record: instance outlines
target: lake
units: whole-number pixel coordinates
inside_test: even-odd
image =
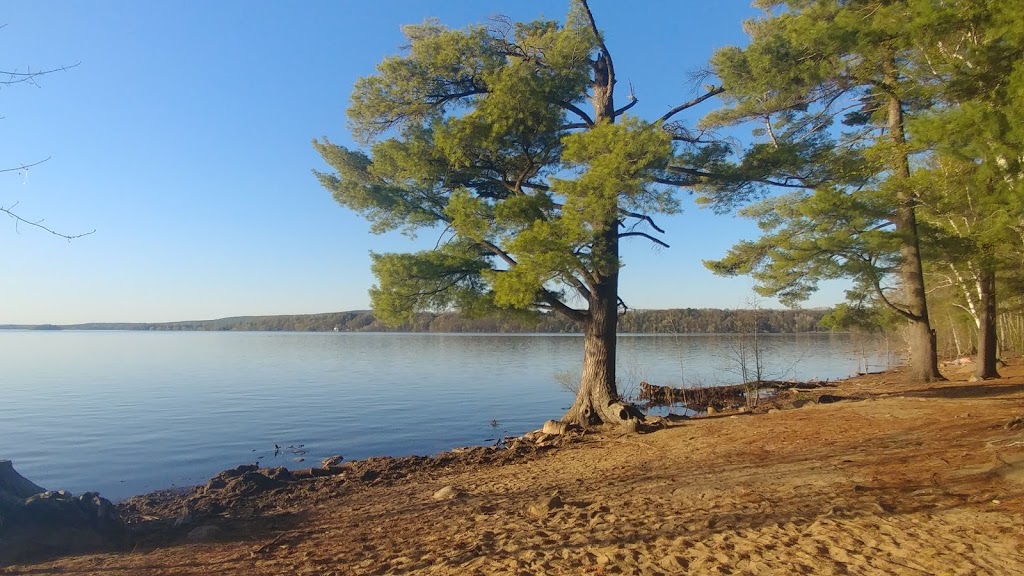
[[[559,418],[572,402],[572,395],[559,382],[578,375],[582,359],[582,336],[564,335],[46,331],[0,331],[0,459],[11,459],[21,474],[50,490],[98,491],[111,500],[162,488],[202,483],[218,471],[244,463],[308,467],[335,453],[352,460],[377,455],[431,454],[460,446],[494,443],[497,438],[535,430],[547,419]],[[625,335],[618,337],[620,391],[633,392],[642,379],[659,385],[711,385],[738,382],[735,337],[710,335]],[[768,378],[829,379],[845,377],[863,369],[867,357],[870,369],[883,368],[885,355],[847,334],[763,335]]]

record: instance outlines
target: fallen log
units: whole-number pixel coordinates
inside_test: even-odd
[[[680,404],[691,410],[705,411],[710,407],[718,410],[731,407],[737,407],[746,403],[749,394],[760,394],[765,391],[771,395],[783,390],[796,389],[800,390],[813,389],[827,386],[828,382],[803,382],[772,380],[766,380],[741,384],[691,388],[677,388],[669,386],[653,385],[645,381],[640,383],[637,400],[648,407],[665,406]]]

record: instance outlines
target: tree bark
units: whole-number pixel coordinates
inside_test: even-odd
[[[603,424],[621,424],[632,419],[643,421],[644,417],[637,408],[620,400],[616,383],[616,356],[618,309],[618,237],[617,222],[613,221],[603,235],[602,240],[594,245],[603,247],[607,260],[600,267],[603,273],[598,273],[598,282],[591,294],[588,317],[584,324],[584,360],[580,384],[574,403],[563,417],[561,421],[587,427]]]
[[[642,421],[645,416],[635,407],[620,400],[616,383],[616,351],[618,314],[619,232],[618,214],[609,214],[605,222],[595,223],[594,238],[591,253],[594,264],[593,274],[595,281],[591,288],[587,316],[583,322],[584,332],[584,360],[580,385],[574,402],[561,421],[587,427],[603,424],[623,424],[630,420]],[[615,74],[611,56],[603,42],[586,2],[582,4],[588,14],[594,34],[599,38],[600,50],[592,63],[591,102],[594,108],[594,125],[615,122],[614,96]]]
[[[980,379],[987,379],[998,378],[997,363],[998,349],[997,351],[996,298],[995,273],[990,265],[982,264],[979,271],[978,286],[980,300],[979,333],[979,342],[976,363],[975,376]]]
[[[897,78],[894,63],[889,63],[886,75],[886,83],[890,90],[888,106],[888,133],[895,147],[893,155],[893,177],[897,179],[897,203],[894,220],[895,229],[900,241],[900,274],[906,298],[904,317],[909,321],[908,340],[910,351],[910,376],[913,380],[928,382],[944,379],[938,369],[936,337],[930,326],[916,216],[916,198],[908,183],[911,175],[908,155],[906,150],[905,129],[903,114],[903,104],[896,91]]]

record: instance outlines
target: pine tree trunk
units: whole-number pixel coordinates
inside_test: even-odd
[[[981,300],[979,324],[979,343],[976,364],[975,376],[980,379],[987,379],[998,378],[997,363],[998,349],[997,351],[996,300],[995,273],[990,266],[982,264],[978,279],[979,296]]]
[[[908,335],[910,354],[910,376],[913,380],[928,382],[944,379],[939,372],[935,332],[930,328],[916,216],[916,198],[909,186],[910,172],[909,160],[905,147],[905,129],[902,102],[894,92],[889,97],[888,118],[888,133],[896,147],[893,156],[893,178],[901,179],[897,187],[897,203],[894,220],[895,229],[900,241],[900,253],[901,257],[900,272],[905,298],[905,316],[909,322]],[[886,84],[894,90],[897,82],[894,62],[888,65]]]
[[[614,328],[615,320],[601,322],[596,319],[588,322],[585,328],[584,357],[583,371],[578,392],[574,403],[563,417],[562,421],[587,428],[603,424],[624,424],[631,420],[644,421],[642,413],[635,407],[619,399],[615,379],[615,353],[616,339],[614,331],[608,332],[609,324]]]
[[[594,223],[595,235],[591,250],[595,281],[590,291],[588,313],[583,323],[584,335],[584,364],[579,388],[574,402],[561,421],[587,427],[603,424],[623,424],[643,421],[645,416],[635,407],[620,400],[616,384],[616,349],[618,310],[619,238],[619,214],[608,214],[608,220],[602,223]],[[591,98],[595,124],[611,123],[615,121],[614,94],[615,76],[611,57],[603,45],[592,65]]]
[[[619,398],[616,383],[616,347],[618,312],[618,260],[609,256],[618,252],[618,230],[611,227],[604,235],[603,241],[594,246],[601,245],[608,257],[607,265],[602,267],[605,273],[599,276],[599,281],[591,295],[588,318],[584,323],[584,354],[583,369],[579,389],[574,403],[563,417],[561,421],[587,427],[603,424],[623,424],[630,420],[642,421],[644,417],[639,410]]]
[[[586,427],[603,423],[609,418],[604,409],[618,399],[617,388],[615,382],[615,355],[616,351],[615,320],[609,322],[607,313],[604,306],[600,305],[591,309],[591,317],[584,325],[584,355],[582,375],[574,404],[563,417],[563,421]]]

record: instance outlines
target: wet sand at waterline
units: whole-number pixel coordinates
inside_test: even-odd
[[[949,374],[950,381],[927,385],[907,383],[898,371],[840,382],[833,388],[790,394],[775,407],[664,423],[666,427],[646,434],[592,433],[562,445],[499,455],[481,448],[427,462],[381,461],[373,466],[356,463],[344,474],[303,480],[248,499],[236,499],[217,514],[172,526],[175,515],[187,513],[185,499],[153,499],[148,513],[141,504],[133,510],[149,531],[129,549],[0,568],[0,574],[101,574],[110,576],[205,574],[511,574],[1018,574],[1024,572],[1024,418],[1024,363],[1003,367],[1001,380],[968,383],[966,374]],[[204,526],[217,526],[208,540],[191,542],[186,534]],[[826,403],[809,401],[823,393],[841,401]]]

